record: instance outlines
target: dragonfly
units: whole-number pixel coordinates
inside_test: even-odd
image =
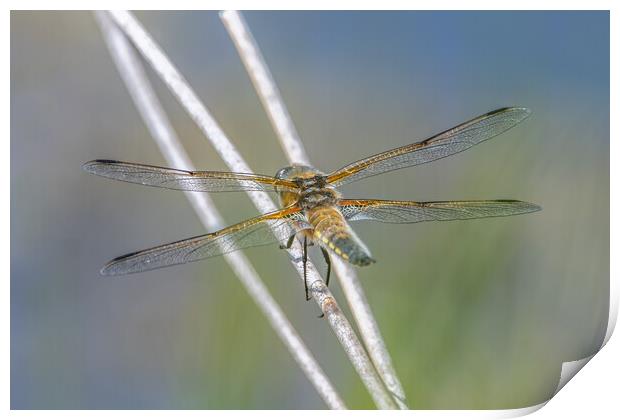
[[[175,190],[206,192],[260,191],[277,193],[281,206],[278,210],[249,219],[217,231],[123,255],[108,262],[101,270],[102,275],[124,275],[201,260],[251,247],[279,243],[281,248],[290,248],[297,237],[303,244],[304,279],[306,300],[309,300],[306,270],[308,245],[318,244],[327,264],[326,284],[329,284],[332,255],[356,266],[367,266],[375,261],[368,248],[350,226],[349,222],[368,220],[389,223],[404,224],[428,221],[446,221],[517,215],[537,211],[542,208],[536,204],[515,200],[433,201],[427,202],[368,199],[345,199],[337,189],[347,184],[384,173],[430,162],[456,154],[507,131],[528,117],[532,111],[519,107],[505,107],[482,115],[422,141],[383,152],[352,163],[328,174],[309,166],[293,165],[281,169],[273,176],[245,173],[210,171],[192,171],[111,160],[93,160],[82,165],[86,171],[99,176],[132,183]]]

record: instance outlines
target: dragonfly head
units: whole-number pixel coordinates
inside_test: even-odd
[[[276,173],[275,177],[279,179],[286,179],[290,180],[299,179],[310,179],[318,175],[324,175],[319,171],[311,166],[301,165],[292,165],[281,169]]]

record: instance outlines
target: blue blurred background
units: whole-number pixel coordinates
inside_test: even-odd
[[[500,12],[252,13],[245,16],[266,58],[313,162],[325,172],[383,150],[417,141],[495,108],[513,105],[531,107],[534,115],[517,127],[491,141],[452,158],[366,180],[342,190],[349,197],[422,200],[515,198],[540,204],[544,211],[519,217],[410,225],[355,224],[379,262],[358,271],[413,408],[512,408],[535,404],[552,395],[563,362],[583,357],[598,349],[604,335],[608,314],[609,248],[609,14],[605,12]],[[205,232],[181,193],[109,181],[82,172],[79,165],[94,158],[107,158],[165,165],[113,66],[92,14],[79,12],[12,12],[11,21],[11,408],[324,408],[323,403],[221,258],[126,277],[103,278],[97,273],[104,261],[124,253]],[[287,164],[240,60],[215,12],[140,12],[136,14],[184,74],[257,173],[273,174]],[[246,251],[257,269],[351,408],[371,408],[371,401],[314,303],[304,303],[302,283],[276,245]],[[199,168],[217,170],[227,169],[181,108],[152,73],[152,78],[172,121]],[[245,194],[229,193],[212,196],[230,224],[257,214]],[[331,290],[344,303],[337,280]]]

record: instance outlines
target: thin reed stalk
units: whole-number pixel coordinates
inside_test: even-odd
[[[250,173],[251,169],[183,77],[132,14],[126,11],[110,11],[109,13],[113,20],[137,48],[210,141],[220,156],[232,171]],[[393,409],[398,407],[386,389],[362,345],[314,266],[310,261],[307,265],[307,276],[313,298],[320,307],[347,355],[378,408]],[[258,210],[264,213],[274,210],[276,206],[265,192],[251,191],[247,193]],[[302,261],[302,249],[296,241],[288,252],[291,263],[303,279],[304,265]]]
[[[220,17],[233,41],[254,86],[265,109],[283,150],[291,164],[295,163],[312,166],[307,154],[288,111],[282,99],[278,88],[254,38],[241,13],[234,11],[220,12]],[[401,409],[407,409],[405,393],[393,365],[388,351],[362,286],[353,267],[336,258],[334,262],[335,271],[339,279],[366,348],[383,381]]]
[[[137,108],[152,136],[170,166],[190,170],[195,168],[181,144],[146,75],[143,66],[125,36],[105,12],[94,12],[111,55],[122,78]],[[282,341],[304,373],[329,408],[334,409],[346,409],[344,402],[280,307],[271,295],[252,265],[241,251],[233,253],[225,254],[224,258]],[[185,194],[207,231],[214,231],[224,226],[224,222],[209,196],[203,193],[186,191]]]

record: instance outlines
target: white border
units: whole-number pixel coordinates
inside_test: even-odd
[[[583,370],[578,379],[570,382],[544,409],[533,415],[541,419],[561,417],[569,419],[592,415],[596,418],[609,418],[609,413],[619,413],[617,399],[617,375],[620,371],[619,364],[620,345],[617,338],[613,338]],[[489,9],[502,10],[581,10],[586,9],[611,10],[611,96],[610,115],[617,115],[618,105],[617,79],[618,67],[617,39],[620,23],[614,1],[566,1],[553,3],[529,0],[496,2],[492,1],[472,0],[465,2],[441,0],[412,5],[419,10],[438,10],[442,9],[471,10]],[[157,1],[96,1],[87,3],[74,0],[54,3],[38,1],[7,2],[12,9],[44,9],[52,7],[56,9],[109,8],[130,8],[134,9],[165,8],[170,6]],[[172,5],[180,9],[198,9],[206,6],[216,9],[236,8],[245,9],[291,9],[291,3],[282,1],[218,1],[206,3],[199,1],[177,0]],[[5,131],[3,154],[5,175],[3,179],[5,195],[10,194],[10,172],[9,168],[10,144],[10,66],[4,64],[2,71],[7,82],[1,117]],[[612,217],[610,222],[611,232],[611,242],[610,246],[611,266],[610,322],[607,336],[608,340],[617,319],[618,305],[618,264],[613,261],[618,249],[617,241],[618,225]],[[525,414],[525,409],[517,411],[497,411],[459,412],[455,411],[411,412],[389,412],[394,416],[415,416],[419,418],[483,418]],[[10,414],[16,416],[34,417],[83,418],[85,414],[94,417],[106,417],[112,413],[101,411],[15,411]],[[145,416],[157,418],[205,416],[201,411],[170,411],[156,412],[120,411],[113,414],[122,418]],[[359,9],[361,3],[350,1],[340,2],[317,0],[311,3],[295,2],[296,9]],[[5,264],[3,328],[5,332],[5,343],[9,343],[10,311],[10,265]],[[6,344],[2,346],[4,374],[1,383],[7,413],[10,405],[10,347]],[[2,207],[3,233],[3,255],[10,255],[10,229],[9,208],[6,204]],[[410,2],[385,0],[361,8],[372,9],[379,7],[387,9],[406,9],[412,6]],[[611,164],[611,214],[618,213],[618,195],[615,187],[619,172]],[[2,46],[5,57],[10,57],[10,14],[6,12]],[[251,412],[252,417],[288,418],[291,414],[283,411]],[[236,417],[244,412],[230,411],[208,412],[221,418]],[[611,161],[618,162],[618,148],[613,141],[610,146]],[[381,415],[385,416],[386,412],[358,412],[354,415],[362,417]],[[617,122],[611,118],[611,138],[617,138]],[[326,411],[320,415],[341,416],[348,413]],[[316,416],[311,412],[295,412],[295,416]]]
[[[568,0],[562,1],[536,0],[506,0],[499,2],[495,0],[471,0],[464,2],[457,0],[442,0],[413,2],[404,0],[388,0],[369,2],[363,2],[351,0],[313,0],[300,0],[293,2],[282,0],[230,0],[226,1],[218,0],[208,2],[197,0],[177,0],[173,2],[137,0],[129,0],[125,1],[115,0],[102,1],[98,0],[90,1],[68,0],[51,2],[26,0],[22,1],[10,0],[5,2],[9,9],[20,10],[99,10],[103,9],[154,10],[226,10],[230,9],[245,10],[488,10],[613,10],[615,0]]]

